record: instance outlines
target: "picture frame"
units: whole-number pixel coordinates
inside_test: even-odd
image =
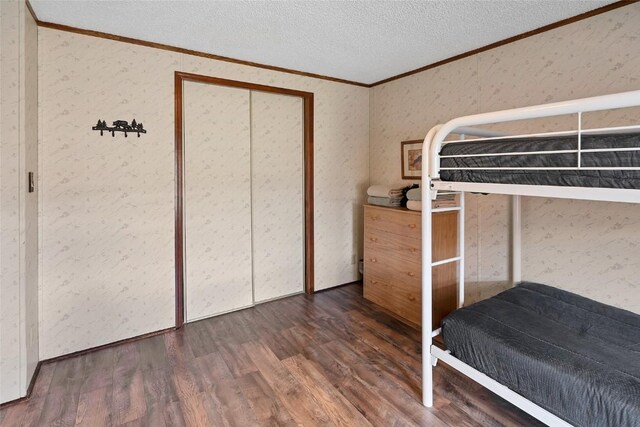
[[[401,142],[401,157],[402,179],[414,180],[418,180],[422,178],[422,150],[423,140],[410,140]]]

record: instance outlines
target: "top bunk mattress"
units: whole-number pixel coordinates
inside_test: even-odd
[[[640,189],[640,170],[500,170],[482,169],[448,170],[440,170],[440,177],[443,181],[535,185]],[[454,156],[493,153],[509,153],[566,150],[577,150],[578,140],[576,135],[569,136],[556,136],[513,138],[494,140],[444,143],[440,156]],[[577,164],[577,153],[565,153],[561,154],[541,154],[525,155],[519,154],[494,156],[441,158],[441,168],[575,168]],[[613,152],[583,152],[581,156],[581,165],[586,168],[636,167],[640,169],[640,151],[617,151]],[[581,149],[625,148],[640,148],[640,133],[625,133],[590,135],[582,135]]]
[[[562,290],[539,284],[525,282],[494,297],[457,310],[443,320],[442,333],[446,347],[457,358],[575,426],[640,427],[640,315],[602,304]]]

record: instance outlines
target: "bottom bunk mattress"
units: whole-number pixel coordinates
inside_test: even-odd
[[[442,332],[445,345],[455,357],[575,426],[640,426],[640,315],[599,303],[559,289],[539,284],[525,282],[494,297],[457,310],[443,320]]]

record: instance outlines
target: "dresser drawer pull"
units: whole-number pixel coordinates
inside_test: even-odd
[[[375,280],[371,280],[371,282],[370,280],[371,284],[375,284],[379,283]]]
[[[378,240],[377,238],[371,237],[370,240],[372,242],[377,242]]]
[[[376,263],[377,263],[377,259],[373,258],[369,260],[371,261],[369,262]]]
[[[414,229],[416,228],[416,224],[408,224],[408,227]]]
[[[409,275],[407,276],[414,277],[415,277],[415,273],[411,272],[406,273]]]

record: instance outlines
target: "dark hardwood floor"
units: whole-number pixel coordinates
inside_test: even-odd
[[[260,305],[256,307],[189,324],[179,330],[64,360],[43,365],[30,399],[0,411],[0,426],[100,426],[104,425],[151,426],[301,425],[384,426],[409,425],[440,426],[524,426],[541,424],[490,392],[439,362],[434,374],[436,385],[434,408],[426,409],[420,403],[420,334],[391,317],[363,299],[361,285],[349,285],[310,296],[300,295]]]

